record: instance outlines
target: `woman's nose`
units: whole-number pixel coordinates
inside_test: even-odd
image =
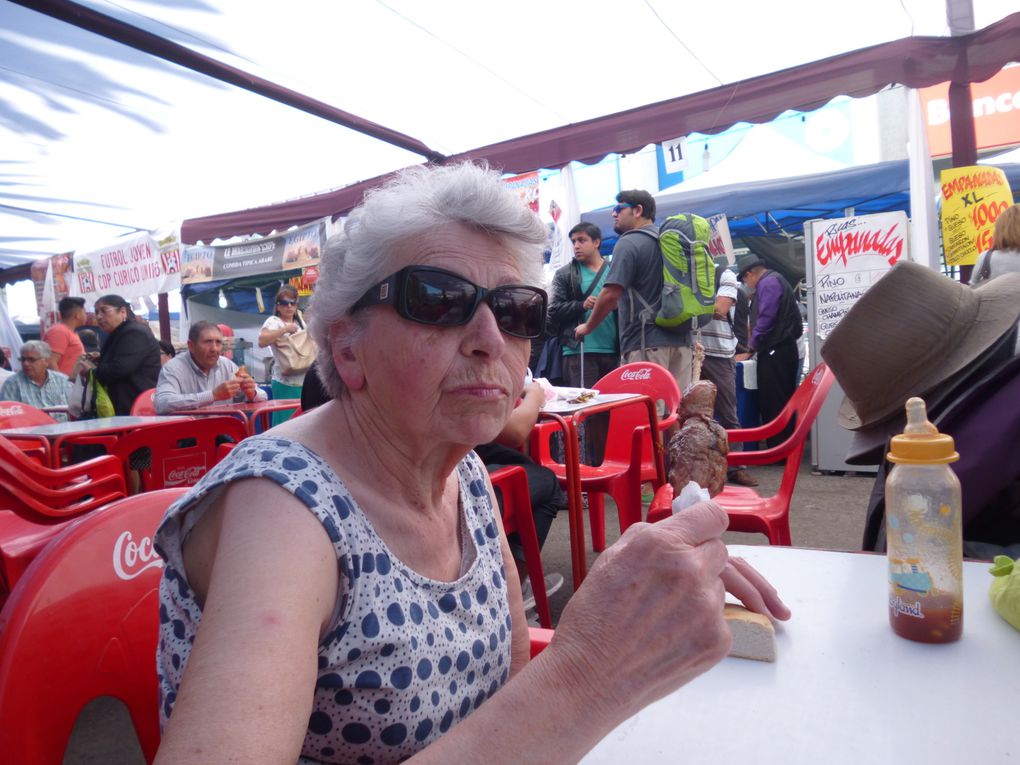
[[[465,352],[472,354],[483,354],[495,357],[502,353],[506,343],[506,339],[500,328],[493,312],[488,304],[483,302],[478,307],[467,325],[467,330],[464,341]]]

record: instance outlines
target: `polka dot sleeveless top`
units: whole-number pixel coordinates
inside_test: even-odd
[[[508,678],[511,652],[511,625],[498,532],[484,478],[484,466],[472,451],[457,467],[465,545],[465,573],[454,582],[439,582],[416,573],[391,554],[334,471],[321,458],[300,444],[277,437],[248,437],[167,512],[155,537],[156,549],[166,562],[160,589],[160,638],[157,660],[160,688],[160,725],[169,718],[202,613],[183,574],[182,543],[208,505],[213,492],[232,481],[253,476],[272,480],[292,493],[319,519],[333,544],[341,575],[336,611],[318,651],[319,671],[300,763],[356,763],[364,765],[399,762],[427,746],[495,693]]]

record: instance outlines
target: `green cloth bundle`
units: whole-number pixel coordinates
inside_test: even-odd
[[[990,587],[989,595],[994,608],[1015,629],[1020,630],[1020,565],[1007,556],[999,555],[994,558],[990,573],[995,577]]]

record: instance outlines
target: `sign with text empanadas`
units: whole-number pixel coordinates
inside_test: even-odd
[[[188,284],[215,280],[232,279],[309,267],[318,266],[325,241],[325,226],[323,221],[318,221],[278,235],[218,246],[190,246],[185,248],[181,272],[181,283]]]
[[[959,265],[974,265],[979,254],[990,248],[994,225],[998,215],[1013,204],[1013,196],[1005,173],[999,168],[987,166],[970,166],[946,169],[941,172],[942,220],[942,238],[946,264],[950,266]]]

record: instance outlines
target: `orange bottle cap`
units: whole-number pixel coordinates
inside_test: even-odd
[[[903,464],[946,464],[957,461],[959,457],[952,436],[940,433],[927,418],[925,401],[921,398],[911,397],[906,403],[907,424],[903,433],[892,438],[891,449],[886,458],[891,462]]]

